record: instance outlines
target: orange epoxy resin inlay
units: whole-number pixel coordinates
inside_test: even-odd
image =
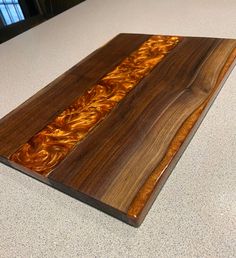
[[[88,90],[84,92],[82,96],[79,97],[68,107],[43,129],[35,135],[26,143],[21,146],[15,153],[10,156],[11,160],[42,175],[47,176],[68,154],[89,132],[103,120],[106,116],[128,93],[134,87],[166,56],[166,54],[176,46],[181,38],[174,36],[151,36],[148,40],[143,43],[139,48],[126,58],[113,70],[107,74]]]

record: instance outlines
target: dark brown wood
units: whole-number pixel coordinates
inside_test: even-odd
[[[121,34],[53,82],[15,110],[0,120],[0,160],[60,190],[134,226],[139,226],[143,220],[150,207],[200,123],[233,67],[236,55],[236,40],[230,39],[201,38],[191,37],[180,37],[179,43],[146,75],[138,83],[84,139],[80,141],[66,157],[46,176],[42,176],[31,170],[10,160],[10,156],[68,106],[72,101],[80,96],[120,63],[124,58],[128,56],[150,37],[149,35]]]
[[[96,81],[119,63],[123,59],[138,47],[143,42],[148,38],[148,35],[134,35],[132,42],[128,34],[120,34],[100,49],[97,50],[81,62],[72,68],[33,96],[20,106],[1,119],[0,130],[0,137],[1,155],[6,158],[18,149],[20,145],[28,141],[30,137],[43,128],[54,117],[68,106],[76,98],[82,94],[85,90],[93,85]]]

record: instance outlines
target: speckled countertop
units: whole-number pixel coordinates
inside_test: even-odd
[[[236,109],[236,68],[231,74],[202,124],[154,204],[141,227],[136,229],[12,169],[0,164],[0,258],[24,257],[235,257],[236,253]],[[0,45],[0,118],[5,115],[73,65],[120,32],[124,32],[236,38],[236,0],[177,0],[173,1],[169,0],[121,0],[117,1],[107,0],[89,0],[13,39]]]

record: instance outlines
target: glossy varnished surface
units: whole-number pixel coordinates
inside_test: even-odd
[[[25,143],[34,135],[45,127],[56,115],[64,110],[68,106],[87,89],[91,87],[100,78],[117,66],[121,61],[134,51],[145,41],[151,36],[147,35],[134,35],[133,41],[130,41],[128,35],[118,35],[102,48],[96,51],[86,58],[84,61],[73,67],[50,84],[44,88],[2,119],[1,120],[0,134],[1,156],[8,157],[16,151],[21,145]],[[15,129],[20,126],[19,130]]]
[[[191,38],[183,37],[175,48],[170,51],[167,56],[130,91],[98,126],[83,139],[50,174],[46,182],[59,189],[135,226],[140,224],[156,196],[200,122],[220,88],[224,79],[234,65],[236,40],[203,38]],[[20,166],[16,162],[9,161],[9,157],[14,153],[33,136],[42,129],[70,104],[71,100],[75,99],[97,82],[100,78],[108,73],[130,54],[141,46],[150,36],[121,34],[85,61],[51,84],[50,91],[62,100],[65,95],[56,94],[59,89],[69,96],[63,104],[58,104],[58,108],[51,106],[44,116],[40,117],[36,124],[31,123],[25,118],[35,116],[37,111],[29,111],[31,106],[46,109],[42,104],[49,100],[45,90],[34,97],[25,104],[1,120],[0,139],[3,147],[0,153],[3,161],[35,177],[35,172]],[[92,67],[95,63],[100,64],[100,68],[92,72],[88,69],[89,77],[75,77],[86,67]],[[110,55],[111,48],[115,54]],[[70,84],[70,89],[64,86]],[[82,85],[81,80],[87,82]],[[24,117],[18,118],[21,113]]]
[[[28,142],[24,144],[14,153],[10,157],[11,160],[40,174],[46,176],[59,164],[80,141],[86,137],[88,133],[104,119],[109,113],[127,94],[131,89],[137,85],[139,81],[149,74],[152,69],[177,45],[181,38],[177,37],[151,36],[135,51],[129,56],[124,59],[121,63],[85,92],[43,129],[31,138]]]

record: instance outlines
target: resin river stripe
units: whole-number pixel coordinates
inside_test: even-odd
[[[107,74],[88,90],[84,92],[82,96],[78,97],[74,102],[38,133],[33,136],[28,142],[24,144],[14,153],[10,157],[11,160],[23,166],[44,176],[48,176],[50,173],[68,154],[94,127],[98,125],[121,100],[159,63],[163,60],[166,55],[178,44],[181,38],[173,36],[152,36],[147,40],[135,51],[129,56],[124,59],[117,67]]]

